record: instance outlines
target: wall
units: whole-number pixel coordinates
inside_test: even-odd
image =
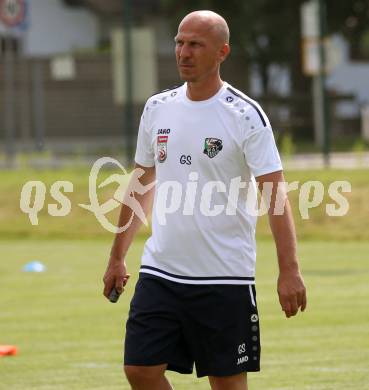
[[[51,58],[18,59],[14,65],[15,117],[15,132],[17,141],[26,144],[34,145],[37,132],[36,112],[41,100],[44,116],[38,121],[44,124],[46,144],[53,142],[70,149],[74,147],[74,143],[87,149],[92,142],[103,147],[113,145],[116,140],[122,140],[125,131],[124,112],[123,106],[114,104],[111,54],[81,54],[74,57],[75,69],[75,77],[69,80],[58,80],[53,77],[51,70]],[[179,80],[173,53],[169,55],[159,55],[155,57],[158,73],[158,89],[150,92],[152,94],[172,86],[182,84]],[[224,64],[223,77],[237,88],[245,90],[247,77],[247,73],[241,61],[234,57]],[[5,130],[4,121],[4,94],[0,94],[0,141],[4,139]],[[139,103],[134,105],[134,113],[135,127],[137,128],[141,114],[146,98]],[[35,92],[35,85],[37,81],[37,72],[41,72],[42,78],[41,91]],[[0,72],[0,90],[4,90],[4,74]],[[0,58],[0,67],[5,66]]]

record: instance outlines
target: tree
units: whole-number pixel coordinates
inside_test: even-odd
[[[364,0],[344,1],[338,2],[334,0],[326,0],[328,21],[328,31],[331,33],[339,32],[347,39],[350,45],[350,51],[352,59],[369,59],[369,0]]]
[[[175,30],[179,22],[186,13],[199,9],[210,9],[221,14],[230,24],[232,49],[242,55],[247,63],[251,63],[257,66],[262,77],[263,91],[266,96],[270,91],[270,82],[268,72],[269,64],[278,64],[287,66],[290,70],[293,91],[297,92],[309,90],[310,79],[302,75],[301,52],[301,35],[300,6],[306,0],[251,0],[247,1],[233,0],[188,0],[181,2],[174,0],[162,0],[163,9],[170,15]],[[369,0],[326,0],[328,32],[340,32],[349,40],[353,57],[357,56],[366,49],[369,57],[369,50],[364,46],[369,38]]]
[[[232,50],[243,57],[247,63],[256,65],[261,75],[264,95],[270,91],[270,82],[268,72],[268,68],[271,63],[286,65],[301,69],[300,56],[296,56],[300,47],[300,36],[299,7],[303,0],[281,0],[277,2],[272,0],[250,0],[246,2],[237,0],[189,0],[180,3],[174,0],[163,0],[162,4],[166,12],[172,16],[173,30],[177,27],[179,22],[186,13],[198,9],[210,9],[222,15],[228,21],[231,33]]]

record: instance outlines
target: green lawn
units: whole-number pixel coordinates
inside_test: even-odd
[[[102,284],[101,280],[110,248],[110,240],[4,240],[0,241],[1,254],[0,269],[0,344],[16,344],[20,350],[17,356],[0,358],[0,388],[16,390],[59,390],[130,389],[121,374],[122,342],[129,303],[136,278],[143,243],[142,239],[135,241],[129,256],[129,270],[133,275],[126,293],[117,304],[110,304],[101,296]],[[262,372],[249,375],[250,390],[363,390],[369,388],[369,312],[368,307],[369,285],[369,243],[362,241],[310,241],[300,243],[299,251],[309,294],[308,312],[291,319],[285,319],[280,310],[275,290],[276,266],[273,244],[269,241],[259,241],[259,253],[257,270],[258,298],[262,329]],[[194,377],[169,374],[176,390],[208,389],[207,379],[198,380]],[[47,272],[39,274],[25,273],[21,271],[23,265],[32,260],[42,261],[47,267]]]
[[[89,169],[79,169],[43,170],[38,171],[27,169],[16,171],[0,171],[0,238],[12,238],[52,239],[56,238],[73,239],[82,239],[109,238],[110,234],[103,229],[91,212],[78,207],[78,203],[89,204],[88,189]],[[358,170],[331,170],[287,171],[285,175],[288,182],[299,181],[300,185],[308,181],[320,181],[324,184],[325,196],[322,204],[310,211],[310,219],[302,219],[299,210],[299,191],[291,191],[290,197],[297,227],[299,239],[326,240],[369,240],[369,229],[366,229],[369,215],[369,204],[368,200],[369,188],[369,171],[364,169]],[[20,210],[19,202],[22,187],[28,180],[37,180],[42,181],[48,186],[44,206],[38,216],[39,222],[38,226],[32,226],[27,215]],[[48,213],[48,203],[57,203],[49,194],[51,184],[58,180],[65,180],[73,183],[73,193],[67,194],[71,202],[71,211],[66,217],[51,217]],[[327,191],[330,184],[337,180],[351,182],[352,192],[344,194],[349,203],[349,212],[343,217],[330,217],[325,213],[327,203],[334,203],[328,196]],[[111,198],[117,187],[116,183],[110,185],[98,191],[100,204]],[[259,219],[258,232],[259,237],[268,238],[270,234],[266,216]],[[118,208],[108,215],[111,222],[117,221]],[[113,171],[101,173],[104,178]],[[99,177],[99,183],[103,180]]]
[[[82,169],[0,171],[0,344],[16,344],[20,350],[18,356],[0,358],[0,389],[29,390],[129,389],[121,374],[122,343],[129,302],[132,295],[144,239],[148,231],[143,231],[131,249],[129,260],[129,270],[133,275],[125,296],[114,306],[101,297],[102,279],[112,238],[98,223],[94,215],[78,207],[78,203],[88,203],[88,169]],[[258,300],[262,323],[262,372],[250,375],[250,390],[364,390],[369,389],[369,312],[368,308],[369,288],[369,231],[367,227],[369,212],[369,186],[367,170],[317,170],[300,172],[286,172],[287,181],[321,180],[326,187],[334,180],[349,180],[353,191],[346,195],[351,207],[345,217],[328,217],[325,213],[325,203],[330,202],[326,193],[324,203],[312,211],[310,220],[303,220],[298,211],[298,192],[294,190],[290,195],[300,241],[299,251],[309,294],[308,312],[293,319],[286,320],[280,311],[275,285],[277,271],[274,251],[266,218],[262,217],[258,225],[259,251],[257,272]],[[49,217],[46,204],[55,202],[47,192],[44,209],[39,213],[39,226],[32,226],[27,216],[18,209],[22,185],[30,180],[42,180],[48,187],[57,180],[68,180],[74,183],[74,193],[68,194],[72,205],[71,213],[64,217]],[[170,375],[176,390],[209,389],[206,379],[198,380],[193,376]],[[33,260],[42,261],[48,267],[47,272],[40,274],[28,274],[21,271],[23,264]],[[99,192],[100,201],[110,198],[117,186],[111,185]],[[118,209],[110,215],[111,221],[116,220]],[[104,177],[112,172],[103,173]]]

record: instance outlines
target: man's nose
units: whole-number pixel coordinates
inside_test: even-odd
[[[179,56],[181,58],[187,58],[191,56],[191,51],[188,45],[185,44],[184,43],[180,49]]]

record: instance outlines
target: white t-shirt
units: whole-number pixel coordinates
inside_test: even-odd
[[[255,207],[256,187],[254,177],[282,170],[282,166],[268,118],[257,103],[226,83],[212,98],[202,101],[192,101],[186,96],[187,83],[180,87],[157,94],[148,99],[141,118],[135,160],[138,164],[147,167],[155,166],[157,179],[152,220],[152,235],[145,244],[140,272],[150,273],[177,282],[191,284],[253,284],[255,275],[256,248],[255,237],[256,218]]]

